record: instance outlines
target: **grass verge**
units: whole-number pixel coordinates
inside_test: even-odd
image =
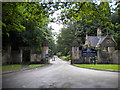
[[[1,67],[2,69],[2,71],[6,71],[13,70],[22,69],[23,68],[22,65],[6,65]]]
[[[28,66],[28,68],[32,68],[42,66],[46,65],[44,64],[32,64]]]
[[[0,67],[0,70],[5,71],[14,70],[23,69],[23,65],[19,65],[18,63],[18,65],[16,64],[14,65],[7,65]],[[46,65],[44,64],[32,64],[28,66],[28,68],[32,68],[42,66]]]
[[[73,64],[76,66],[87,68],[95,69],[106,70],[120,71],[120,65],[110,64]]]

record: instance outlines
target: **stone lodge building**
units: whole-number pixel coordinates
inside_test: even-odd
[[[118,63],[118,58],[112,58],[115,57],[115,54],[117,57],[117,53],[113,53],[115,52],[115,48],[117,44],[116,43],[116,42],[113,37],[114,36],[110,35],[102,36],[102,33],[100,29],[98,27],[97,32],[97,36],[88,36],[86,33],[86,37],[85,44],[84,43],[83,48],[93,48],[98,50],[97,57],[97,63]],[[89,57],[85,57],[85,60],[89,63],[90,62],[90,58]]]

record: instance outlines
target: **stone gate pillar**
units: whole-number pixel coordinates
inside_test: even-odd
[[[71,64],[78,63],[80,61],[78,61],[80,57],[79,54],[79,45],[77,41],[75,39],[72,44],[72,57]]]
[[[49,50],[48,46],[48,42],[45,41],[43,45],[42,52],[43,63],[49,63],[49,59],[48,61],[49,58],[48,53],[48,48]]]

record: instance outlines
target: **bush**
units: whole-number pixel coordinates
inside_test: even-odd
[[[68,61],[70,60],[70,55],[66,56],[61,56],[60,59]]]
[[[63,54],[60,52],[58,52],[57,55],[59,57]]]
[[[71,58],[69,54],[68,56],[66,56],[67,61],[71,60]]]
[[[60,59],[65,60],[66,60],[66,56],[61,56]]]

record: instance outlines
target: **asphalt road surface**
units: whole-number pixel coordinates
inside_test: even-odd
[[[2,88],[118,88],[118,73],[116,72],[101,71],[88,69],[76,67],[69,64],[69,62],[67,62],[63,61],[58,58],[56,58],[56,61],[49,61],[53,64],[52,65],[44,66],[46,67],[41,67],[29,70],[12,73],[6,74],[4,74],[2,78],[3,80],[2,84]]]

